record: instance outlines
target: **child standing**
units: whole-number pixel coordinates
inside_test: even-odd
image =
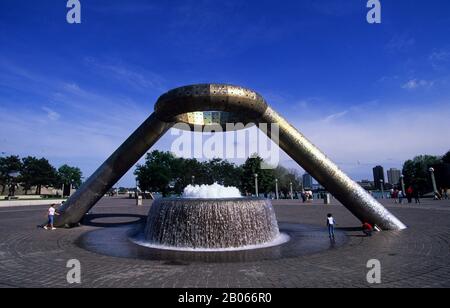
[[[45,228],[43,229],[48,230],[50,225],[51,230],[56,230],[56,228],[54,228],[54,216],[57,215],[58,217],[59,213],[57,213],[55,208],[55,204],[52,204],[50,208],[48,210],[48,222],[46,226],[43,227]]]
[[[327,225],[330,239],[335,239],[335,224],[336,224],[332,214],[328,214],[327,219]]]

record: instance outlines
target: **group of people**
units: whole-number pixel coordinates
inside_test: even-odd
[[[335,239],[335,233],[336,221],[333,216],[332,214],[328,214],[326,224],[327,224],[329,236],[330,240],[334,241]],[[367,222],[364,222],[362,226],[362,230],[364,234],[368,237],[372,236],[374,230],[374,226]]]
[[[391,199],[395,199],[395,203],[402,204],[405,197],[410,205],[413,201],[414,198],[416,204],[420,204],[421,203],[420,198],[420,192],[416,189],[415,189],[411,186],[405,191],[407,192],[403,192],[402,190],[395,189],[391,189],[390,195]]]
[[[447,200],[449,199],[448,190],[446,188],[442,188],[440,194],[439,192],[435,192],[434,199],[435,200]]]

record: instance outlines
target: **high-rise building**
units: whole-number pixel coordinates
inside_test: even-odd
[[[395,168],[391,168],[391,169],[387,171],[388,181],[391,185],[398,185],[400,182],[401,175],[401,171]]]
[[[381,190],[382,184],[383,183],[387,183],[385,181],[384,168],[381,166],[376,166],[373,170],[374,181],[374,185],[376,188]],[[382,179],[382,182],[381,181]]]
[[[304,189],[313,189],[313,178],[310,174],[306,173],[303,176],[303,185]]]

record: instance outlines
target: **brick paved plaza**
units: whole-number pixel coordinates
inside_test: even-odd
[[[279,201],[274,203],[279,221],[283,223],[299,223],[323,228],[326,213],[334,213],[338,226],[348,238],[347,243],[342,246],[311,254],[264,261],[219,263],[156,261],[120,258],[97,254],[81,248],[78,241],[81,235],[103,228],[110,228],[137,221],[147,214],[150,204],[137,208],[133,200],[105,198],[94,209],[89,223],[78,228],[67,230],[45,231],[36,226],[45,220],[46,206],[28,207],[0,208],[0,287],[71,287],[66,280],[67,271],[66,264],[69,259],[79,259],[82,267],[82,287],[295,287],[374,287],[366,282],[367,260],[378,259],[382,263],[382,287],[450,287],[450,201],[426,201],[421,205],[396,205],[388,201],[384,202],[393,213],[409,226],[408,230],[401,232],[381,232],[370,238],[362,237],[358,230],[359,222],[343,207],[337,204],[326,206],[318,203],[302,205],[297,201]],[[110,237],[109,245],[114,246],[114,238]]]

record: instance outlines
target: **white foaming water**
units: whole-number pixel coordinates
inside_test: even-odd
[[[183,198],[192,199],[214,199],[243,198],[238,188],[234,187],[226,187],[216,183],[212,185],[200,185],[202,186],[196,185],[197,186],[189,185],[184,189]]]
[[[143,246],[148,248],[164,250],[172,251],[191,252],[225,252],[240,251],[261,249],[273,247],[282,245],[290,241],[291,237],[287,234],[281,232],[278,237],[277,237],[272,241],[267,243],[256,245],[250,245],[241,247],[219,248],[215,249],[199,248],[192,248],[174,247],[166,246],[159,244],[152,244],[146,241],[143,236],[136,238],[132,238],[131,241],[138,245]]]

